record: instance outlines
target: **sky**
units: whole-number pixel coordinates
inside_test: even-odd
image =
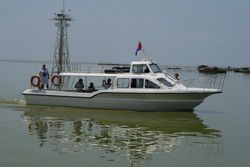
[[[71,61],[77,62],[96,63],[128,63],[133,60],[137,60],[143,58],[140,53],[136,58],[135,53],[138,42],[141,41],[147,58],[151,59],[163,65],[198,65],[202,64],[224,66],[250,66],[250,0],[122,0],[64,0],[66,10],[71,9],[70,15],[75,19],[70,24],[68,31],[70,57]],[[47,61],[52,61],[56,38],[56,28],[53,21],[54,13],[59,13],[62,8],[63,0],[0,0],[0,59],[36,60]]]

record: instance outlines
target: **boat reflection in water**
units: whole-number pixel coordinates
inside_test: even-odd
[[[204,144],[206,151],[210,149],[206,147],[212,148],[214,154],[221,152],[220,148],[221,140],[219,131],[213,129],[209,129],[194,113],[190,112],[143,112],[111,110],[95,110],[49,107],[32,106],[24,108],[23,120],[27,123],[27,127],[30,135],[36,136],[40,146],[43,147],[49,147],[60,153],[65,153],[86,152],[90,150],[101,150],[108,154],[117,153],[128,157],[131,162],[142,161],[150,158],[154,155],[173,151],[180,143],[183,139],[191,137],[196,138],[195,140],[191,139],[192,143]]]

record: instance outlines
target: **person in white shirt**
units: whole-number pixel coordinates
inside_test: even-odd
[[[49,73],[48,69],[47,69],[45,64],[43,64],[41,69],[39,73],[39,75],[41,79],[41,84],[40,88],[42,89],[46,88],[43,86],[46,85],[47,90],[49,87],[49,80],[50,76],[49,78]]]

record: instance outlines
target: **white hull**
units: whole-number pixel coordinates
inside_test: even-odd
[[[217,93],[221,93],[217,90],[212,90],[196,89],[183,91],[167,91],[163,92],[151,91],[138,91],[137,93],[133,92],[125,91],[100,91],[92,93],[70,92],[62,91],[44,90],[40,90],[28,89],[23,92],[25,99],[27,104],[38,105],[60,106],[73,107],[89,108],[102,109],[123,109],[128,110],[151,111],[180,111],[187,110],[192,111],[192,109],[202,103],[204,99],[210,95]]]

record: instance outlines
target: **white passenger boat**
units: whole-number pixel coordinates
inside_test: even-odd
[[[175,78],[163,72],[155,62],[147,60],[140,61],[135,61],[131,63],[129,73],[92,73],[70,72],[64,72],[60,73],[61,83],[54,89],[41,90],[37,88],[27,89],[23,93],[27,104],[59,106],[76,107],[103,109],[124,109],[129,110],[152,111],[168,111],[187,110],[192,111],[192,109],[202,103],[205,98],[213,94],[221,93],[221,89],[198,88],[186,87]],[[74,85],[80,77],[84,82],[85,88],[80,92],[75,90]],[[112,80],[112,84],[109,88],[105,89],[102,81],[108,79],[108,78]],[[91,82],[95,84],[95,90],[90,91],[86,88]]]
[[[54,54],[54,59],[52,69],[52,75],[54,75],[51,80],[52,84],[49,89],[41,89],[39,82],[34,83],[34,80],[40,80],[39,76],[33,76],[31,80],[32,88],[26,90],[22,93],[24,96],[27,104],[76,107],[104,109],[121,109],[147,111],[166,111],[187,110],[192,111],[192,109],[202,103],[205,98],[213,94],[221,93],[221,89],[195,88],[187,87],[180,83],[179,80],[163,72],[155,62],[144,59],[141,61],[135,61],[130,64],[130,67],[116,67],[110,70],[106,69],[101,72],[97,73],[70,72],[68,44],[67,31],[68,22],[72,20],[70,16],[64,13],[64,9],[63,8],[62,13],[56,14],[54,19],[57,23],[58,29],[56,46]],[[82,90],[75,90],[75,83],[79,78],[85,86]],[[103,84],[103,80],[107,80],[111,80],[111,85]],[[90,84],[95,84],[95,88],[89,89],[86,86]],[[143,48],[140,42],[136,53]]]

